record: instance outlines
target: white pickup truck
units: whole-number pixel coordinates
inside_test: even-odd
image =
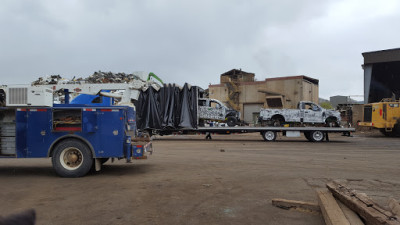
[[[325,109],[318,105],[312,102],[300,101],[298,105],[298,109],[261,109],[260,112],[259,121],[262,125],[277,126],[281,126],[285,123],[315,124],[325,125],[330,127],[335,126],[339,126],[341,118],[340,112],[333,110],[329,110]]]
[[[239,124],[240,120],[240,112],[239,112],[224,105],[223,103],[216,99],[203,98],[199,98],[198,101],[198,113],[200,121],[199,121],[201,126],[205,125],[204,124],[204,120],[211,120],[222,121],[226,122],[229,127],[234,127],[234,126]]]

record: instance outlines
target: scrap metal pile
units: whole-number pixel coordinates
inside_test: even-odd
[[[38,85],[61,84],[65,84],[88,83],[97,83],[95,84],[102,83],[129,83],[135,80],[142,80],[139,75],[133,74],[117,73],[97,71],[93,73],[93,74],[86,78],[78,77],[80,78],[75,78],[75,77],[70,80],[62,77],[59,75],[52,75],[38,78],[36,81],[32,82],[32,85]]]

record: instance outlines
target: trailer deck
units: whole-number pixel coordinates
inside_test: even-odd
[[[260,132],[265,141],[276,141],[277,133],[281,133],[285,136],[290,137],[300,137],[302,132],[308,141],[315,142],[319,142],[324,140],[329,141],[329,137],[328,133],[343,133],[343,136],[351,136],[351,132],[355,132],[355,128],[329,127],[262,127],[242,126],[232,127],[226,126],[228,127],[199,127],[195,129],[164,130],[157,133],[164,135],[176,133],[181,134],[191,134],[195,133],[206,134],[206,139],[211,139],[211,134],[222,134],[241,133],[245,133]]]
[[[329,132],[333,133],[334,132],[338,133],[345,132],[355,132],[355,128],[351,128],[331,127],[258,127],[244,126],[242,127],[201,127],[197,128],[198,131],[205,132],[214,132],[221,131],[225,132],[244,133],[254,132],[271,131],[281,132],[284,131],[299,131],[303,132],[312,131],[316,131],[316,130],[324,132]]]

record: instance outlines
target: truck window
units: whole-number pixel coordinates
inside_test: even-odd
[[[103,99],[102,96],[98,96],[94,99],[93,99],[91,103],[102,103],[103,102],[102,99]]]
[[[307,110],[311,110],[312,108],[312,107],[310,103],[305,103],[304,105],[304,109]]]
[[[206,100],[199,100],[199,106],[208,106],[206,104]]]
[[[211,107],[218,109],[222,108],[220,107],[222,106],[218,103],[213,101],[211,101]]]
[[[311,106],[313,111],[320,111],[320,109],[318,105],[314,104],[311,105],[313,106]]]

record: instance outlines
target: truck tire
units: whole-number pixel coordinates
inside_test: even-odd
[[[310,140],[313,142],[320,142],[324,140],[325,136],[325,134],[321,131],[312,131],[308,134],[310,135]]]
[[[379,129],[380,132],[387,137],[399,137],[400,135],[400,126],[397,124],[395,124],[392,129],[392,131],[386,131],[385,128],[383,128]]]
[[[272,120],[272,126],[275,127],[279,127],[283,126],[284,122],[284,119],[281,117],[274,117]]]
[[[230,115],[227,119],[227,125],[230,127],[234,127],[237,123],[237,119],[235,117],[231,116]]]
[[[78,140],[72,139],[67,139],[60,142],[55,148],[52,155],[52,161],[53,167],[58,175],[62,177],[80,177],[86,175],[91,169],[93,165],[94,160],[91,152],[87,145],[82,142]]]
[[[276,137],[277,135],[275,131],[263,131],[262,133],[261,131],[262,136],[265,141],[275,141],[276,139]]]
[[[325,126],[328,127],[340,127],[339,123],[336,121],[338,121],[337,118],[333,117],[328,117],[325,121]]]

